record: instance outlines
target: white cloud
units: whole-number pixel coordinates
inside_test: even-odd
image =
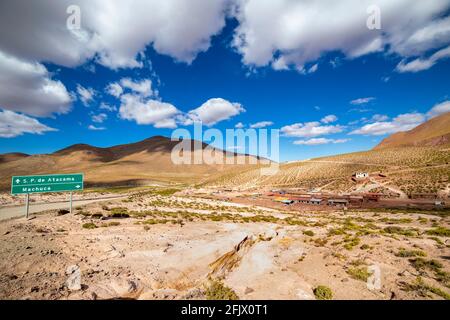
[[[234,38],[234,46],[242,54],[244,64],[252,66],[265,66],[269,65],[278,70],[290,67],[302,71],[307,63],[314,63],[326,53],[339,51],[349,59],[372,53],[389,50],[403,57],[418,56],[441,47],[450,43],[450,33],[448,27],[448,18],[441,18],[450,7],[449,0],[423,1],[399,0],[374,0],[306,1],[284,0],[275,1],[269,0],[240,0],[237,6],[237,18],[239,22]],[[382,30],[369,30],[366,25],[369,15],[366,9],[372,5],[377,5],[381,11]]]
[[[158,53],[168,55],[179,61],[191,62],[199,52],[206,51],[210,45],[210,39],[224,27],[226,11],[229,1],[225,0],[208,1],[200,0],[166,0],[162,3],[157,0],[135,0],[131,3],[120,1],[98,0],[47,0],[35,1],[13,0],[2,0],[2,10],[0,10],[0,30],[13,30],[14,32],[0,32],[0,49],[15,56],[34,61],[46,61],[70,67],[77,66],[88,60],[93,58],[103,65],[111,68],[130,67],[139,67],[143,65],[139,57],[147,45],[151,44]],[[67,7],[75,4],[81,7],[81,30],[71,30],[66,29]]]
[[[450,101],[448,100],[433,106],[427,113],[428,118],[432,118],[445,113],[450,112]]]
[[[49,116],[54,113],[63,114],[70,111],[72,100],[64,85],[59,81],[53,80],[44,65],[37,63],[31,63],[3,53],[0,46],[0,108],[21,112],[35,116]]]
[[[350,104],[355,105],[363,105],[368,103],[376,99],[374,98],[376,97],[367,97],[363,98],[360,98],[350,101]]]
[[[321,123],[322,122],[326,124],[334,122],[338,120],[337,116],[333,115],[329,115],[325,116],[325,117],[321,119]]]
[[[298,123],[282,127],[281,130],[282,134],[289,137],[314,137],[336,133],[342,132],[344,129],[344,127],[340,125],[323,125],[319,122],[315,121],[316,122]]]
[[[103,113],[99,113],[101,114],[93,115],[92,114],[91,120],[96,123],[103,123],[107,118],[108,117],[107,114]]]
[[[373,115],[371,119],[372,121],[376,121],[380,122],[381,121],[385,121],[389,119],[390,118],[386,115],[374,114],[376,115]]]
[[[445,48],[438,51],[429,57],[427,58],[418,58],[406,63],[406,60],[403,60],[397,65],[396,70],[401,73],[409,72],[413,72],[413,73],[429,69],[435,65],[438,61],[443,59],[450,58],[450,46]]]
[[[77,87],[77,92],[80,98],[80,99],[85,106],[89,106],[92,101],[94,100],[94,96],[96,95],[96,91],[92,88],[86,88],[78,84]]]
[[[214,98],[208,100],[199,107],[189,112],[188,115],[193,121],[200,121],[207,126],[211,126],[221,121],[226,120],[241,113],[246,111],[245,110],[240,103],[233,103],[221,98]]]
[[[243,123],[241,122],[237,123],[235,126],[235,128],[240,129],[244,128],[245,127]]]
[[[128,120],[134,120],[137,124],[144,125],[152,125],[157,128],[176,128],[177,126],[175,118],[180,112],[176,107],[171,104],[151,99],[144,98],[138,95],[128,94],[121,95],[121,104],[119,110],[119,114],[120,118]]]
[[[34,134],[42,134],[46,132],[53,131],[57,131],[57,129],[51,128],[41,123],[37,120],[21,114],[8,110],[0,111],[0,138],[10,138],[22,135],[25,133]]]
[[[153,95],[152,87],[152,83],[150,79],[146,79],[139,81],[133,81],[132,79],[128,78],[122,78],[120,82],[123,88],[127,88],[133,91],[134,92],[139,94],[144,97],[148,97]]]
[[[157,93],[152,90],[152,81],[149,79],[134,80],[130,78],[123,78],[118,82],[113,82],[107,85],[105,89],[109,94],[117,98],[119,98],[127,89],[131,92],[139,95],[143,97],[157,96]]]
[[[299,145],[316,145],[331,144],[335,144],[344,143],[350,140],[348,139],[337,139],[317,138],[311,138],[313,139],[304,140],[300,140],[294,141],[294,144]]]
[[[107,129],[104,127],[98,127],[93,125],[89,125],[88,128],[89,130],[96,131],[102,131]]]
[[[408,113],[399,115],[391,121],[378,121],[373,123],[367,124],[360,128],[351,132],[350,134],[365,135],[375,135],[375,136],[395,133],[397,132],[410,130],[422,123],[427,119],[423,114],[419,113]]]
[[[118,98],[122,95],[123,91],[123,88],[119,85],[121,84],[115,83],[110,83],[105,89],[109,94],[117,98]]]
[[[115,111],[118,109],[114,106],[112,106],[103,102],[102,102],[99,107],[99,109],[104,110],[111,112]]]
[[[258,122],[250,125],[250,128],[256,129],[258,128],[262,128],[273,125],[273,122],[269,121],[260,121],[262,122]]]

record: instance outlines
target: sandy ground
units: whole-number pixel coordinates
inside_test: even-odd
[[[448,228],[448,218],[442,215],[411,213],[329,211],[325,212],[291,212],[189,197],[166,197],[142,195],[123,200],[109,200],[84,205],[73,214],[58,215],[56,210],[45,211],[31,220],[20,218],[0,222],[0,299],[111,299],[122,298],[145,299],[206,299],[206,291],[212,279],[216,279],[234,291],[240,299],[315,299],[314,288],[322,284],[332,290],[334,299],[443,299],[433,288],[449,293],[448,284],[441,277],[450,271],[448,237],[439,235],[432,239],[425,232],[437,227]],[[374,266],[380,270],[380,287],[374,288],[367,285],[366,279],[358,279],[351,271],[357,269],[365,270]],[[424,252],[423,261],[436,261],[439,267],[416,267],[411,260],[416,258],[397,256],[401,249]],[[393,226],[415,231],[414,235],[381,232],[384,228]],[[112,212],[119,207],[131,214],[129,218],[114,218]],[[427,289],[414,286],[418,276],[427,284]],[[69,281],[77,278],[78,269],[80,273],[80,288]],[[87,229],[82,226],[92,222],[97,228]],[[339,228],[345,234],[331,233]]]

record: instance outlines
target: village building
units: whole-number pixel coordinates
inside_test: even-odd
[[[347,199],[329,199],[328,201],[328,205],[333,206],[340,206],[344,207],[348,206],[349,202]]]
[[[309,202],[309,203],[314,205],[318,205],[322,204],[323,200],[324,199],[318,198],[311,198]]]

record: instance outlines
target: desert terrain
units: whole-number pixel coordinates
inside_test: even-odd
[[[31,221],[24,218],[6,220],[0,223],[0,299],[236,299],[308,299],[323,298],[321,294],[323,287],[335,299],[449,299],[450,237],[448,209],[434,210],[386,210],[340,209],[309,211],[294,211],[288,206],[276,209],[183,195],[168,189],[153,189],[146,191],[132,192],[126,198],[101,201],[77,207],[71,215],[64,210],[50,210],[39,213]],[[369,288],[367,282],[371,275],[370,266],[380,269],[380,288]],[[80,271],[80,285],[67,283],[74,269]]]

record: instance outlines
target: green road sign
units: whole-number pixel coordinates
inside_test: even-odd
[[[16,194],[41,193],[52,192],[77,191],[83,190],[83,174],[54,174],[50,175],[21,176],[13,176],[11,186],[11,194],[15,195]]]

